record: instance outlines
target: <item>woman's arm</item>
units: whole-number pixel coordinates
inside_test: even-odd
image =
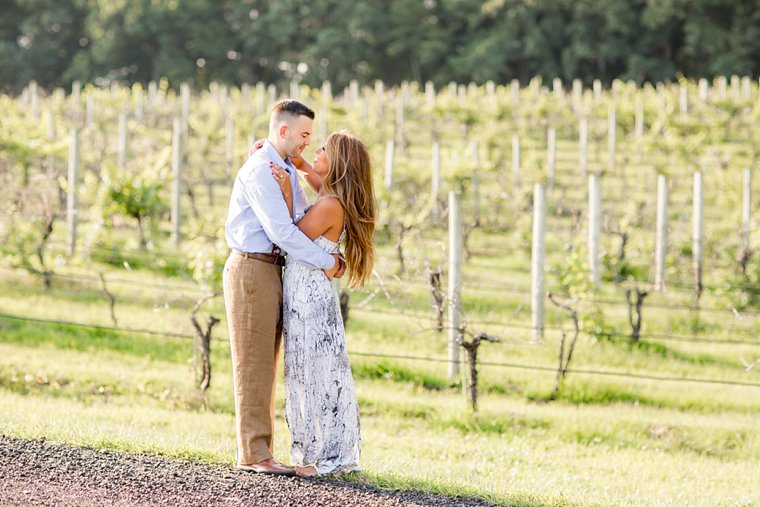
[[[332,196],[325,196],[316,202],[296,225],[309,239],[313,240],[332,231],[342,228],[344,211],[338,199]],[[291,181],[288,173],[275,163],[272,167],[272,175],[279,185],[292,217],[293,195]],[[335,235],[337,241],[339,233]]]
[[[303,157],[293,158],[291,156],[291,160],[301,175],[305,180],[313,191],[318,194],[320,192],[322,184],[322,177],[315,172],[312,167]]]

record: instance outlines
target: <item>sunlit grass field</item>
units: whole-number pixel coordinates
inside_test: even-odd
[[[476,495],[504,505],[753,505],[760,501],[760,430],[760,387],[694,383],[570,373],[557,401],[546,402],[556,373],[492,365],[480,367],[479,413],[471,414],[459,379],[447,379],[447,363],[372,355],[446,358],[447,331],[436,332],[427,288],[389,279],[385,290],[363,308],[352,308],[346,331],[362,414],[363,473],[347,478],[392,488],[412,488],[458,495]],[[216,299],[206,309],[222,319],[212,344],[212,383],[205,396],[194,390],[192,339],[0,318],[0,429],[1,433],[232,465],[235,451],[230,361],[222,301]],[[624,340],[596,341],[582,335],[571,368],[758,383],[757,370],[745,371],[741,358],[753,359],[760,348],[752,345],[650,340],[634,347]],[[199,294],[192,283],[142,270],[125,271],[103,266],[117,301],[115,308],[120,327],[190,334],[189,311]],[[520,295],[477,289],[465,294],[465,311],[473,331],[486,330],[510,342],[482,345],[479,358],[482,362],[556,367],[558,331],[549,331],[543,340],[531,344],[530,331],[505,325],[527,319],[530,313]],[[108,306],[97,281],[69,278],[55,279],[51,291],[45,291],[37,279],[20,271],[4,270],[0,312],[9,314],[111,326]],[[474,255],[466,272],[474,287],[488,284],[488,273],[501,273],[502,257],[486,253],[499,240],[484,234],[473,239],[482,252]],[[692,334],[694,312],[646,309],[646,331]],[[757,323],[749,319],[709,333],[714,341],[757,337]],[[279,384],[276,455],[287,462],[289,440]],[[625,308],[608,308],[604,316],[620,330],[626,332]],[[725,315],[700,314],[699,328],[725,327]],[[392,272],[392,252],[382,246],[380,264]],[[371,287],[351,295],[356,307],[372,293]],[[83,277],[89,270],[73,265],[59,271]],[[568,324],[551,312],[546,323]]]

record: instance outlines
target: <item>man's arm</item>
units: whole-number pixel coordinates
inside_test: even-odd
[[[279,186],[273,177],[268,163],[257,163],[248,174],[246,180],[242,182],[246,199],[261,223],[264,230],[271,241],[282,248],[296,259],[307,263],[319,268],[328,270],[334,267],[335,263],[334,257],[315,244],[294,225],[290,216]]]

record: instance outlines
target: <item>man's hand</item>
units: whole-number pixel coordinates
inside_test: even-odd
[[[329,280],[331,281],[341,269],[341,260],[339,254],[332,254],[335,260],[335,264],[332,268],[323,270]],[[342,270],[345,271],[345,265]],[[342,272],[341,275],[342,277]]]

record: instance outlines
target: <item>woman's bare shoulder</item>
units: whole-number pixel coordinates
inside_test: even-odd
[[[344,214],[343,206],[337,196],[325,195],[327,196],[322,196],[317,200],[313,206],[317,210],[320,215],[333,219],[336,223],[343,220]]]
[[[315,207],[319,206],[322,209],[327,212],[343,212],[343,207],[340,201],[337,196],[331,195],[323,195],[325,196],[320,196],[314,204]]]

